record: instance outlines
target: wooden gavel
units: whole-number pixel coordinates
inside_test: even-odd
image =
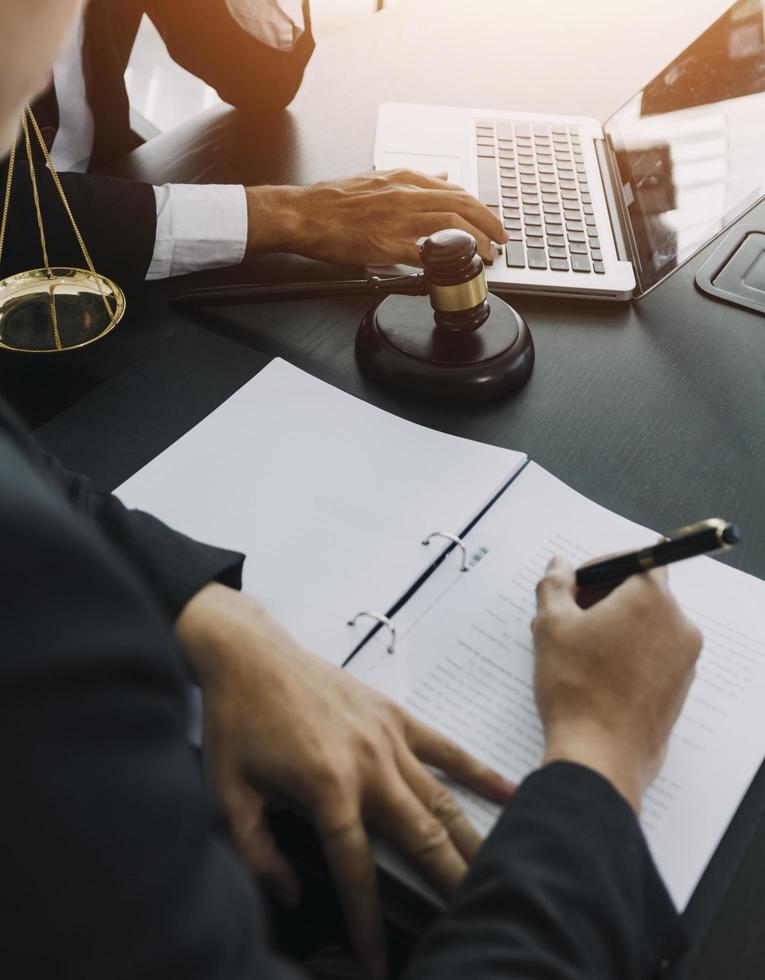
[[[356,351],[361,368],[378,380],[425,398],[452,401],[481,400],[512,392],[527,382],[534,364],[534,348],[529,328],[521,316],[501,299],[489,293],[484,268],[474,237],[465,231],[451,229],[438,232],[421,242],[419,253],[425,271],[405,276],[385,278],[374,275],[358,280],[280,284],[244,284],[186,291],[173,299],[175,305],[201,307],[309,300],[354,295],[384,297],[365,317],[357,334]],[[428,297],[431,313],[424,301]]]

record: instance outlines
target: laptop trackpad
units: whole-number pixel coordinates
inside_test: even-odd
[[[460,157],[448,155],[434,155],[386,151],[381,154],[381,166],[377,169],[386,170],[401,169],[412,170],[431,175],[447,173],[449,181],[464,187],[463,161]]]

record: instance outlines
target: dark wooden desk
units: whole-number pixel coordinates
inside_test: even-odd
[[[413,420],[463,436],[520,449],[586,495],[640,523],[662,530],[717,513],[740,522],[746,539],[727,561],[765,578],[765,515],[760,496],[765,482],[765,319],[715,302],[695,291],[693,276],[704,254],[639,304],[619,305],[523,298],[517,304],[533,329],[539,361],[530,384],[514,401],[452,409],[421,404],[373,387],[358,374],[351,345],[366,303],[353,300],[179,316],[165,304],[174,285],[156,285],[132,303],[128,321],[101,345],[75,358],[32,365],[19,361],[0,365],[0,382],[31,421],[44,424],[39,434],[71,464],[88,470],[105,488],[115,484],[258,369],[260,350],[278,354],[332,383]],[[670,23],[663,20],[664,0],[624,6],[609,0],[549,0],[543,5],[505,0],[420,0],[375,17],[318,51],[291,111],[269,121],[250,120],[221,109],[134,152],[123,172],[144,179],[306,182],[370,168],[376,109],[381,100],[402,100],[585,113],[605,118],[728,5],[722,0],[675,0]],[[747,800],[687,913],[698,940],[687,974],[695,980],[751,980],[762,975],[765,956],[765,786],[760,778]],[[293,260],[268,257],[246,272],[260,278],[334,274]],[[136,395],[152,384],[151,411]],[[731,887],[732,867],[746,851]],[[220,337],[236,340],[243,348],[225,345]],[[215,278],[240,279],[241,271]],[[753,214],[765,222],[765,206]]]

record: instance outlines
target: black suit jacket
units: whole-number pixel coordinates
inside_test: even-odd
[[[242,557],[192,542],[146,515],[126,510],[114,497],[99,494],[41,452],[0,401],[0,732],[2,876],[0,880],[0,959],[4,976],[68,980],[294,980],[296,973],[268,950],[257,891],[215,824],[214,806],[186,738],[185,672],[171,632],[172,621],[190,596],[212,576],[236,586]],[[478,857],[460,893],[413,958],[409,980],[644,980],[657,975],[662,959],[676,954],[682,939],[676,915],[651,860],[636,819],[622,798],[598,775],[573,765],[555,764],[524,782]]]
[[[89,174],[64,174],[62,183],[98,271],[114,279],[127,291],[143,283],[153,254],[156,226],[156,208],[153,190],[149,185],[101,176],[98,171],[136,146],[130,126],[129,106],[124,76],[142,14],[147,13],[161,34],[176,62],[214,87],[224,101],[260,117],[285,108],[296,94],[314,46],[307,1],[305,5],[306,30],[291,52],[279,52],[253,38],[236,23],[222,0],[92,0],[86,12],[83,56],[87,98],[94,117],[95,134]],[[5,252],[0,265],[0,277],[42,265],[42,261],[28,170],[21,145],[21,158],[15,180]],[[54,264],[82,266],[83,260],[58,197],[40,162],[38,174],[51,260]],[[55,91],[51,88],[33,106],[50,148],[58,128],[58,109]],[[0,175],[3,190],[8,170],[3,166]]]

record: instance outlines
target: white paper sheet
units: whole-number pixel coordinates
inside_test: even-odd
[[[445,564],[395,617],[399,636],[395,657],[387,654],[377,636],[354,659],[347,669],[381,690],[509,778],[517,781],[537,767],[544,743],[533,697],[533,651],[529,624],[535,612],[534,588],[552,554],[565,554],[576,563],[616,550],[638,548],[654,541],[656,535],[598,506],[531,463],[469,535],[470,553],[481,558],[465,575]],[[682,606],[704,632],[705,643],[696,677],[673,735],[663,772],[646,794],[641,821],[656,862],[678,907],[685,907],[765,755],[765,583],[705,557],[672,566],[669,581]],[[487,833],[499,814],[497,807],[458,789],[465,810],[479,829]],[[422,883],[395,861],[396,870],[422,891]],[[384,862],[392,867],[389,851]]]
[[[525,462],[525,455],[447,435],[407,422],[344,393],[277,359],[213,413],[120,487],[117,492],[125,505],[151,512],[169,525],[197,539],[247,553],[243,589],[258,598],[303,645],[335,663],[341,663],[374,624],[364,618],[352,629],[346,622],[363,608],[385,613],[444,549],[443,541],[423,547],[421,540],[435,529],[459,533]]]

